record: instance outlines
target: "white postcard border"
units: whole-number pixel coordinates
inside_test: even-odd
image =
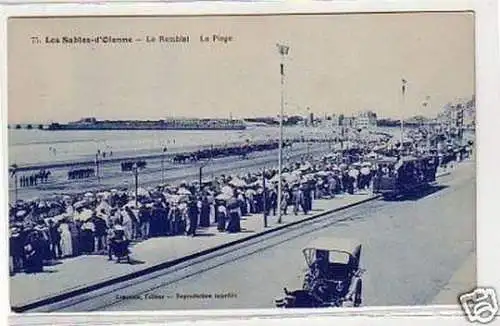
[[[240,2],[233,3],[221,2],[144,3],[70,4],[25,4],[3,6],[0,39],[6,45],[6,19],[12,16],[89,15],[186,15],[319,13],[340,12],[443,11],[475,10],[476,14],[476,89],[478,108],[477,125],[478,160],[477,179],[477,232],[478,282],[479,286],[493,286],[500,292],[500,274],[497,265],[500,259],[497,230],[500,230],[500,222],[496,217],[498,210],[496,194],[500,180],[498,163],[500,159],[495,140],[499,135],[497,110],[499,102],[500,74],[498,52],[498,8],[495,0],[466,1],[462,0],[452,1],[423,0],[419,1],[352,1],[330,2],[260,2],[256,3]],[[438,323],[442,325],[467,323],[462,313],[455,307],[428,306],[424,307],[393,307],[363,308],[356,310],[343,309],[326,313],[314,311],[314,321],[310,310],[300,314],[273,310],[166,312],[144,313],[140,312],[87,314],[14,315],[10,320],[10,324],[77,324],[142,323],[156,323],[171,320],[216,318],[220,324],[227,323],[245,325],[266,323],[270,317],[269,323],[292,325],[312,322],[324,325],[337,322],[347,325],[366,324],[370,325],[404,323]],[[7,122],[7,103],[6,46],[1,50],[2,67],[1,90],[2,120]],[[0,135],[3,146],[0,181],[7,185],[7,129],[5,124]],[[6,267],[0,278],[2,286],[2,316],[9,315],[8,276]],[[8,260],[6,223],[0,223],[2,259]],[[7,191],[2,188],[1,206],[7,212]],[[254,319],[257,317],[268,317],[263,320]],[[228,318],[240,319],[227,321]],[[291,317],[285,320],[281,316]]]

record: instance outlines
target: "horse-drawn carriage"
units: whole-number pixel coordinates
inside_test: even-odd
[[[285,297],[275,300],[276,307],[287,308],[302,308],[335,307],[351,306],[356,307],[360,306],[362,302],[362,281],[361,277],[364,271],[360,267],[361,244],[351,239],[341,239],[319,238],[310,243],[307,247],[302,250],[307,264],[308,270],[305,276],[302,289],[293,291],[289,291],[285,288]]]

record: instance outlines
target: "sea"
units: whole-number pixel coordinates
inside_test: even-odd
[[[213,131],[201,130],[197,131],[173,130],[144,130],[132,131],[128,130],[118,131],[114,130],[106,131],[59,131],[15,129],[8,129],[8,158],[9,164],[30,165],[49,164],[63,162],[73,162],[94,159],[97,152],[105,153],[106,157],[127,157],[143,155],[161,154],[164,147],[171,153],[193,150],[200,148],[241,143],[248,141],[253,142],[275,139],[279,139],[279,127],[253,126],[245,130]],[[340,131],[334,127],[314,127],[295,126],[291,127],[284,127],[284,138],[309,137],[330,137]],[[394,133],[394,128],[386,128],[379,130]]]

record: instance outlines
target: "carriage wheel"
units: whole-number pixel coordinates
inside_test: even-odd
[[[354,307],[358,307],[361,305],[362,301],[362,282],[360,279],[356,287],[354,299],[353,305]]]

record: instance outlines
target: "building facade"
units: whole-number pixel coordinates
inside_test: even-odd
[[[377,114],[371,111],[364,111],[364,112],[357,113],[359,114],[354,118],[354,123],[356,128],[361,129],[367,129],[372,128],[377,126]]]

